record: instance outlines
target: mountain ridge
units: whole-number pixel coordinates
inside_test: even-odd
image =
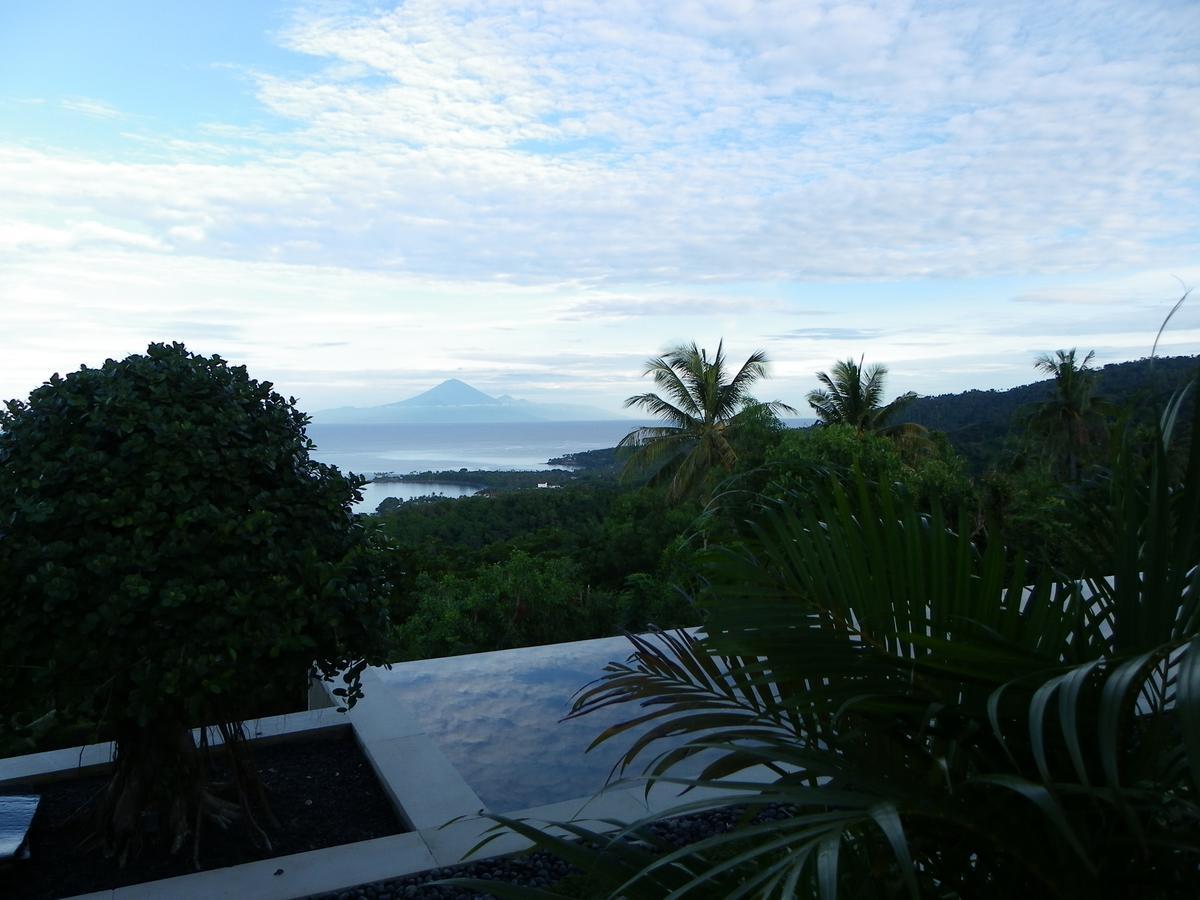
[[[945,434],[947,439],[968,461],[974,471],[979,472],[996,459],[1009,439],[1021,431],[1020,421],[1036,404],[1051,397],[1055,391],[1053,379],[1044,379],[1006,389],[969,389],[960,392],[918,397],[897,416],[896,421],[912,422]],[[1128,406],[1137,420],[1147,420],[1161,413],[1173,392],[1184,386],[1200,367],[1200,356],[1180,356],[1147,358],[1107,364],[1097,369],[1097,395],[1119,406]]]

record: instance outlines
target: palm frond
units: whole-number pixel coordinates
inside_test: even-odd
[[[1153,359],[1156,354],[1158,345],[1162,335],[1170,321],[1183,305],[1188,298],[1192,290],[1181,282],[1184,292],[1169,312],[1160,326],[1153,343],[1150,358]]]
[[[664,426],[647,426],[628,433],[618,444],[618,450],[629,452],[621,471],[621,478],[626,481],[642,477],[654,483],[673,476],[673,466],[691,452],[697,442],[689,430]]]
[[[639,406],[647,412],[666,421],[670,427],[687,429],[695,427],[697,421],[695,417],[685,410],[652,393],[646,393],[629,397],[625,402],[625,407]]]
[[[821,422],[825,424],[836,424],[843,419],[842,411],[835,396],[831,392],[820,390],[813,390],[808,393],[806,400],[816,413]]]
[[[665,391],[674,401],[677,406],[691,417],[703,418],[703,409],[698,403],[698,399],[691,386],[682,376],[687,372],[680,365],[678,355],[680,350],[668,352],[661,357],[653,358],[647,362],[644,374],[651,375],[656,385]],[[626,407],[631,404],[626,400]]]
[[[657,433],[641,428],[626,436],[619,445],[623,448],[637,448],[622,473],[626,478],[651,472],[652,480],[669,481],[671,496],[677,497],[697,491],[701,485],[713,482],[710,474],[714,468],[732,472],[738,457],[727,433],[739,424],[744,412],[753,408],[795,412],[783,403],[759,404],[747,393],[753,382],[766,374],[766,356],[760,351],[753,353],[731,380],[727,378],[723,340],[712,359],[694,342],[669,349],[661,356],[648,361],[645,373],[651,375],[667,397],[652,393],[634,395],[625,401],[626,407],[637,406],[665,421],[665,427],[688,433],[688,441],[680,440],[674,431]],[[667,445],[653,452],[646,448],[661,438]]]
[[[857,363],[850,359],[836,362],[829,373],[819,371],[815,377],[826,387],[809,392],[807,400],[824,424],[846,424],[860,431],[882,431],[889,420],[917,397],[911,391],[886,404],[882,403],[887,367],[878,363],[864,369],[862,358]]]

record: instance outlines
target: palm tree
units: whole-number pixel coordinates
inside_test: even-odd
[[[1054,394],[1033,411],[1028,420],[1030,431],[1041,440],[1052,463],[1062,476],[1073,483],[1079,479],[1088,450],[1102,438],[1109,405],[1095,396],[1097,372],[1089,366],[1095,354],[1090,350],[1081,362],[1076,360],[1076,348],[1067,351],[1059,350],[1053,355],[1045,354],[1036,359],[1035,368],[1054,378]]]
[[[622,474],[650,471],[654,480],[670,479],[670,494],[675,498],[691,492],[710,471],[719,468],[731,473],[738,457],[731,439],[740,427],[766,414],[795,413],[793,408],[779,401],[760,403],[748,393],[753,384],[767,375],[767,357],[763,351],[755,351],[731,378],[721,342],[712,359],[694,343],[675,347],[647,362],[644,375],[650,375],[665,397],[655,393],[638,394],[625,400],[625,407],[639,407],[663,420],[664,424],[638,428],[626,435],[617,446],[632,451]]]
[[[888,425],[888,420],[917,397],[915,393],[908,392],[883,405],[882,400],[887,367],[879,363],[863,369],[861,357],[857,364],[851,359],[835,362],[831,373],[817,372],[817,378],[826,388],[811,391],[806,398],[822,423],[827,425],[838,424],[848,425],[860,432],[875,432],[895,435],[921,428],[912,424]]]
[[[831,486],[816,503],[767,506],[741,542],[707,553],[704,630],[632,638],[634,654],[579,693],[573,715],[628,702],[631,715],[596,738],[633,740],[620,767],[647,754],[649,784],[725,789],[725,797],[698,791],[607,838],[580,822],[558,823],[576,843],[506,816],[490,817],[577,864],[597,896],[646,900],[667,897],[934,897],[956,900],[1151,897],[1174,900],[1194,897],[1200,864],[1200,441],[1191,441],[1182,478],[1172,477],[1167,448],[1184,397],[1178,394],[1162,418],[1147,466],[1135,458],[1132,434],[1119,446],[1103,500],[1087,510],[1089,558],[1073,578],[1035,572],[994,541],[981,548],[890,485]],[[723,806],[745,809],[733,830],[681,846],[669,844],[654,826],[671,815]],[[1199,403],[1192,413],[1193,435],[1200,427]],[[679,764],[704,762],[699,776]],[[654,755],[663,738],[677,743]]]

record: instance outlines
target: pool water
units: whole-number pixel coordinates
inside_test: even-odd
[[[622,734],[587,753],[589,743],[609,725],[634,717],[640,709],[634,704],[619,704],[571,721],[559,721],[569,712],[572,696],[579,688],[600,676],[607,662],[627,659],[633,648],[625,637],[619,637],[402,663],[376,671],[439,746],[492,812],[509,812],[597,793],[605,784],[612,767],[641,731]],[[637,759],[628,774],[636,775],[666,744]],[[702,763],[690,761],[676,771],[694,775]]]

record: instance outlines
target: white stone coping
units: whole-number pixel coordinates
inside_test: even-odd
[[[0,759],[0,787],[26,782],[40,783],[99,772],[111,765],[114,746],[111,741],[64,749]],[[269,743],[298,734],[330,728],[345,727],[350,724],[344,715],[331,708],[304,711],[245,722],[248,739]],[[209,743],[215,747],[223,742],[216,728],[209,728]],[[199,729],[193,731],[198,739]]]
[[[323,893],[529,849],[531,841],[507,831],[467,859],[467,855],[496,824],[483,816],[484,805],[430,736],[422,733],[410,708],[369,669],[363,676],[365,699],[346,714],[329,707],[249,722],[249,737],[268,741],[348,725],[410,832],[82,895],[72,900],[208,900],[212,898],[286,900]],[[674,790],[664,784],[651,791],[648,799],[638,787],[614,787],[597,794],[505,814],[541,826],[556,821],[575,821],[601,832],[613,829],[606,819],[627,823],[677,804],[724,793],[719,790],[693,790],[681,801]],[[112,743],[0,759],[0,787],[17,783],[42,782],[97,771],[112,763]]]
[[[214,900],[219,897],[234,900],[289,900],[311,894],[342,890],[365,882],[382,880],[434,868],[438,866],[418,832],[401,834],[248,863],[83,895],[72,900]]]

